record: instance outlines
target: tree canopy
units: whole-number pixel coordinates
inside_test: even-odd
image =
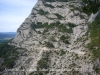
[[[83,10],[84,12],[95,13],[100,9],[100,0],[82,0],[83,4]]]

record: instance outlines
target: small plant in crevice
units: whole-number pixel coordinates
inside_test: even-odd
[[[53,18],[46,16],[48,19],[53,20],[57,18]]]
[[[78,10],[78,11],[82,12],[82,9],[73,5],[69,5],[71,11],[73,11]]]
[[[65,27],[68,25],[67,24],[59,24],[58,26],[58,30],[59,32],[68,33],[72,33],[73,32],[72,28],[67,29],[69,28]]]
[[[62,35],[60,38],[60,40],[64,40],[70,38],[67,36]]]
[[[41,70],[44,69],[49,70],[50,61],[50,57],[48,56],[50,56],[50,52],[43,52],[42,57],[38,62],[37,65],[37,70]]]
[[[73,5],[69,5],[69,7],[75,8],[75,6]]]
[[[93,70],[97,71],[95,72],[99,74],[100,74],[100,69],[98,67],[94,66],[93,65]]]
[[[41,9],[39,11],[38,9],[38,14],[43,15],[45,15],[49,13],[50,12],[45,11]]]
[[[56,7],[61,8],[65,7],[62,5],[60,5],[62,6],[57,5]]]
[[[70,44],[68,40],[69,37],[67,36],[62,35],[60,38],[61,41],[63,41],[63,43],[68,44]]]
[[[44,6],[52,8],[53,8],[55,7],[50,4],[46,4],[44,1]]]
[[[76,24],[69,22],[68,21],[67,25],[72,28],[78,26]]]
[[[41,33],[44,35],[47,31],[48,33],[48,29],[43,29],[45,30]]]
[[[51,2],[57,2],[55,1],[64,2],[68,2],[70,0],[44,0],[42,1]]]
[[[54,45],[50,42],[45,42],[45,46],[50,48],[54,48]]]
[[[67,51],[61,50],[60,53],[61,51],[60,56],[61,56],[67,53],[65,52]]]
[[[29,72],[29,75],[33,75],[34,73],[35,72],[31,72],[30,74]]]
[[[36,25],[37,24],[33,23],[29,26],[34,30],[36,29]]]
[[[56,15],[58,19],[60,19],[64,18],[64,17],[57,13],[53,14]]]
[[[36,32],[39,34],[41,34],[41,31]]]
[[[50,40],[51,41],[56,42],[56,40],[53,35],[52,37],[51,35]]]
[[[81,20],[82,19],[84,19],[86,18],[82,15],[80,15]]]

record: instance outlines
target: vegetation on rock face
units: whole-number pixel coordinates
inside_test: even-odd
[[[1,45],[0,48],[0,57],[3,58],[4,58],[4,63],[3,63],[5,67],[6,65],[6,68],[13,68],[13,67],[15,63],[15,61],[18,56],[19,52],[17,50],[18,48],[13,47],[15,46],[8,45],[8,43],[5,43]]]
[[[89,14],[90,13],[96,13],[100,8],[100,0],[82,0],[83,2],[83,11]]]
[[[39,11],[38,9],[38,14],[43,15],[45,15],[49,13],[44,11],[45,10],[40,9]]]
[[[96,72],[97,73],[100,75],[100,69],[96,67],[93,67],[93,68]]]
[[[56,40],[53,35],[52,37],[51,35],[50,40],[51,41],[55,42]]]
[[[35,30],[36,26],[36,25],[37,24],[33,23],[30,25],[33,30]]]
[[[44,0],[42,1],[53,2],[57,1],[62,2],[67,2],[71,0]]]
[[[45,42],[45,46],[50,48],[54,48],[54,45],[53,44],[49,42]]]
[[[77,10],[81,12],[82,12],[81,8],[77,7],[74,5],[70,5],[68,6],[72,9],[69,9],[72,11]]]
[[[57,13],[54,14],[57,16],[57,19],[60,19],[65,18]]]
[[[36,25],[33,21],[31,25],[30,25],[33,30],[36,31],[36,29],[41,28],[45,28],[42,34],[46,33],[47,31],[48,33],[48,29],[52,29],[56,27],[57,27],[59,32],[66,33],[72,33],[73,31],[73,29],[71,28],[76,27],[76,24],[72,23],[70,23],[70,22],[66,24],[61,24],[58,20],[57,22],[48,24],[47,22],[43,24],[41,23],[43,22],[37,22]],[[68,26],[69,26],[69,28],[65,27]]]
[[[80,15],[81,20],[82,19],[84,19],[86,18],[82,15]]]
[[[33,75],[35,73],[33,72],[32,72],[28,75]]]
[[[76,24],[68,22],[68,26],[72,28],[77,26],[76,25]]]
[[[52,8],[53,8],[55,7],[49,4],[46,4],[44,1],[44,6]]]
[[[93,22],[89,25],[89,30],[91,41],[88,45],[89,50],[91,51],[95,59],[99,58],[100,60],[100,15],[97,15],[97,16]],[[82,0],[83,2],[83,9],[82,7],[83,11],[84,12],[89,15],[91,15],[91,13],[95,14],[96,13],[100,10],[100,0]],[[96,67],[94,68],[93,68],[96,72],[96,73],[100,74],[100,68]]]
[[[49,69],[50,61],[50,57],[49,59],[50,52],[43,52],[43,56],[42,54],[43,57],[39,60],[37,64],[38,66],[37,65],[37,70],[48,69]]]
[[[64,40],[70,38],[67,36],[62,35],[60,38],[60,40]]]
[[[30,75],[43,75],[47,72],[43,71],[34,71],[29,74]]]
[[[66,51],[62,50],[61,51],[60,56],[64,55],[65,53],[66,55]]]
[[[60,38],[60,40],[61,40],[66,44],[70,44],[68,40],[67,41],[68,37],[69,36],[65,36],[63,34]]]
[[[98,16],[89,26],[90,35],[91,39],[91,43],[88,45],[89,49],[93,52],[94,57],[99,58],[100,58],[100,16]]]

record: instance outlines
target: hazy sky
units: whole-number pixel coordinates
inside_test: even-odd
[[[22,23],[29,15],[30,14],[32,9],[38,0],[0,0],[0,32],[16,32],[16,31],[18,28]]]

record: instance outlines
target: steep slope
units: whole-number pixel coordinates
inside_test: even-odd
[[[7,45],[13,46],[15,47],[19,57],[18,57],[13,65],[13,69],[11,72],[11,70],[7,72],[3,73],[3,75],[45,75],[98,75],[93,68],[94,64],[93,63],[92,53],[88,50],[87,45],[90,41],[88,33],[88,19],[89,19],[88,15],[87,15],[81,11],[81,1],[77,0],[72,0],[68,1],[66,0],[58,1],[60,0],[54,1],[56,0],[51,0],[51,2],[47,0],[38,0],[37,4],[35,6],[32,10],[31,14],[28,17],[20,27],[17,32],[17,33],[16,37]],[[17,70],[18,72],[15,71]]]

